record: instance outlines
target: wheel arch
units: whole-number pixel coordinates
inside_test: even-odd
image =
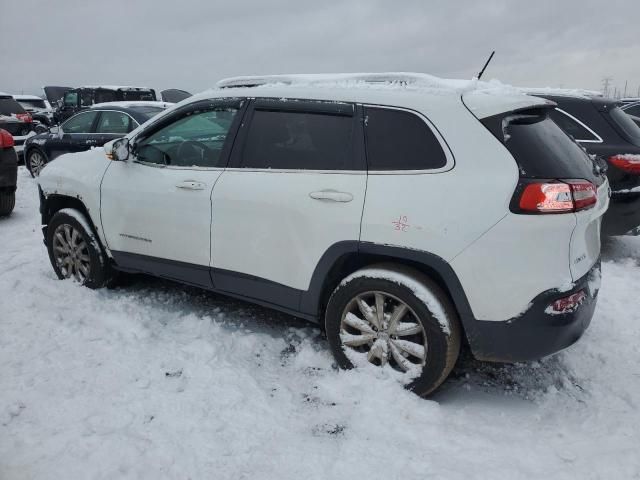
[[[106,249],[97,229],[89,210],[82,201],[80,197],[76,197],[58,194],[52,194],[45,197],[40,189],[40,207],[42,230],[45,239],[46,237],[47,229],[50,221],[57,212],[66,208],[70,208],[80,211],[85,217],[101,247],[110,256],[110,252]]]
[[[313,314],[321,321],[329,297],[340,282],[348,275],[364,267],[376,264],[387,263],[397,264],[412,268],[433,280],[446,294],[454,307],[459,318],[467,340],[473,335],[475,318],[463,288],[452,267],[442,258],[429,252],[372,243],[371,242],[341,242],[331,247],[323,256],[314,272],[309,290],[302,295],[300,307],[301,312]]]

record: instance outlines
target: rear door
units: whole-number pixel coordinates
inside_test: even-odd
[[[96,146],[101,146],[110,141],[124,136],[139,125],[131,116],[124,112],[113,110],[101,110],[100,115],[97,121],[95,131],[91,138]]]
[[[313,272],[325,251],[340,242],[358,241],[367,179],[360,122],[356,121],[359,110],[354,104],[333,102],[259,99],[252,103],[235,144],[230,166],[222,174],[213,191],[212,250],[213,277],[216,288],[293,309],[298,309],[301,292],[308,290]]]

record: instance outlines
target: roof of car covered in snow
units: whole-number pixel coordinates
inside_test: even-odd
[[[38,100],[43,101],[45,100],[41,97],[34,95],[12,94],[14,95],[12,95],[15,100]]]
[[[93,89],[116,90],[129,90],[138,91],[153,90],[152,88],[148,87],[123,86],[114,85],[84,85],[71,90],[78,89]]]
[[[90,108],[94,109],[99,108],[124,108],[147,107],[155,107],[167,109],[175,104],[169,102],[155,101],[117,101],[115,102],[106,102],[94,104]]]
[[[303,74],[234,77],[221,80],[217,85],[223,92],[208,91],[191,98],[195,100],[210,97],[220,97],[225,92],[240,96],[254,96],[259,92],[260,96],[267,97],[305,98],[309,99],[364,102],[383,104],[396,104],[400,98],[410,96],[407,105],[416,100],[430,97],[431,101],[453,99],[457,101],[462,98],[466,107],[479,119],[500,113],[550,103],[542,99],[526,95],[518,89],[495,80],[485,81],[457,79],[447,79],[421,73],[399,72],[379,73]]]

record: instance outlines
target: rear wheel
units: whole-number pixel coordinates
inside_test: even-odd
[[[45,155],[39,150],[33,149],[28,152],[25,163],[33,178],[37,177],[42,169],[47,163]]]
[[[12,212],[15,206],[15,191],[13,192],[0,192],[0,217],[7,216]]]
[[[47,247],[51,263],[59,279],[72,279],[90,288],[99,288],[108,284],[113,278],[113,272],[101,247],[87,220],[79,211],[71,209],[63,209],[54,215],[47,227]]]
[[[460,329],[457,315],[446,294],[429,278],[414,270],[394,265],[381,265],[362,269],[347,277],[334,291],[328,303],[325,318],[326,331],[332,352],[340,367],[348,368],[371,365],[393,369],[400,380],[407,388],[422,396],[430,394],[446,379],[457,359],[460,347]]]

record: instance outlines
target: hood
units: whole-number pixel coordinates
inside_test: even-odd
[[[74,87],[56,86],[44,86],[43,90],[47,99],[51,105],[57,104],[57,101],[63,98],[65,92],[72,89]]]

